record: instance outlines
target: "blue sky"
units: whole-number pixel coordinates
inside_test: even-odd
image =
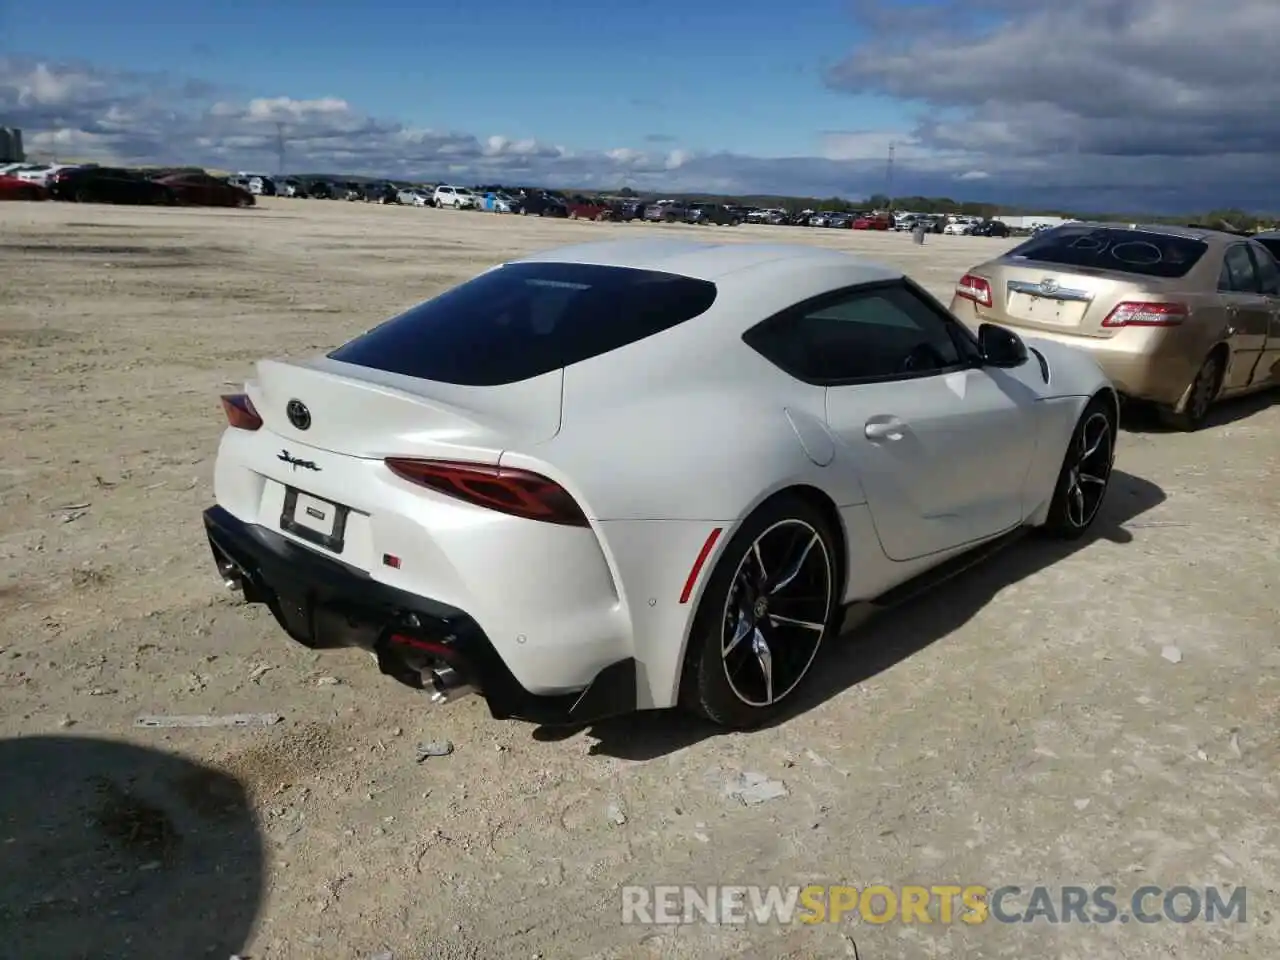
[[[0,122],[23,126],[35,151],[134,161],[195,162],[224,167],[273,169],[276,124],[286,124],[291,167],[411,177],[699,190],[861,196],[885,190],[888,146],[895,144],[894,191],[1097,210],[1151,210],[1228,206],[1280,207],[1272,156],[1280,135],[1280,114],[1270,106],[1280,2],[1236,0],[1221,12],[1193,0],[814,0],[799,5],[762,0],[646,0],[610,5],[571,0],[550,4],[440,2],[424,7],[393,0],[187,4],[150,0],[60,0],[0,6]],[[1258,79],[1241,89],[1240,74]]]
[[[7,13],[7,43],[14,51],[35,51],[56,59],[89,61],[124,70],[145,68],[192,74],[237,88],[245,95],[285,95],[300,99],[341,97],[363,112],[396,117],[410,124],[469,131],[479,123],[514,139],[538,138],[580,149],[653,137],[697,151],[729,150],[767,158],[813,153],[821,131],[868,127],[909,130],[910,114],[893,99],[836,92],[823,86],[822,69],[845,55],[862,35],[845,1],[813,0],[787,8],[766,0],[717,0],[700,4],[670,0],[610,4],[572,0],[533,4],[510,0],[469,3],[452,0],[426,5],[380,0],[355,5],[328,0],[191,6],[156,0],[61,0],[52,4],[13,4]]]

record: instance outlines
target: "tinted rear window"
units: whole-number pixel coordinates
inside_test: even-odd
[[[1263,246],[1276,258],[1280,260],[1280,238],[1259,238],[1255,237],[1254,239]]]
[[[1008,256],[1012,260],[1024,259],[1073,267],[1105,269],[1144,276],[1169,279],[1183,277],[1201,259],[1207,249],[1207,244],[1196,239],[1138,230],[1067,226],[1050,230],[1015,248]]]
[[[708,310],[717,296],[714,283],[670,274],[607,266],[552,263],[511,264],[483,274],[401,314],[329,354],[334,360],[417,378],[462,385],[489,386],[517,382],[615,350],[690,320]]]

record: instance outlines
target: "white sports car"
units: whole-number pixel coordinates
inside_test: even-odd
[[[496,717],[576,724],[634,710],[682,705],[727,726],[752,727],[786,707],[850,604],[884,604],[985,554],[1027,527],[1076,538],[1092,524],[1106,493],[1113,463],[1119,399],[1095,363],[1083,353],[985,324],[975,335],[900,271],[815,247],[625,239],[555,250],[494,267],[314,360],[261,362],[243,394],[222,398],[229,421],[215,463],[216,502],[204,519],[219,572],[251,602],[266,602],[290,637],[312,648],[359,646],[374,653],[384,673],[443,697],[479,691]]]

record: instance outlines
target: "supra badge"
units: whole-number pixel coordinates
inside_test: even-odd
[[[283,462],[290,464],[294,470],[301,468],[318,472],[322,469],[313,461],[299,459],[294,457],[286,450],[282,450],[277,459]]]

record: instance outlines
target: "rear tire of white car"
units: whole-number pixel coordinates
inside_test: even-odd
[[[736,729],[748,729],[766,723],[788,705],[808,675],[825,639],[834,631],[840,596],[836,542],[823,513],[801,498],[783,495],[763,505],[741,525],[726,547],[709,578],[692,627],[682,678],[681,705],[717,724]]]
[[[1114,460],[1117,425],[1114,408],[1104,396],[1092,398],[1083,412],[1072,435],[1058,479],[1047,520],[1042,530],[1046,535],[1063,540],[1077,540],[1091,527],[1101,509],[1109,486]]]

